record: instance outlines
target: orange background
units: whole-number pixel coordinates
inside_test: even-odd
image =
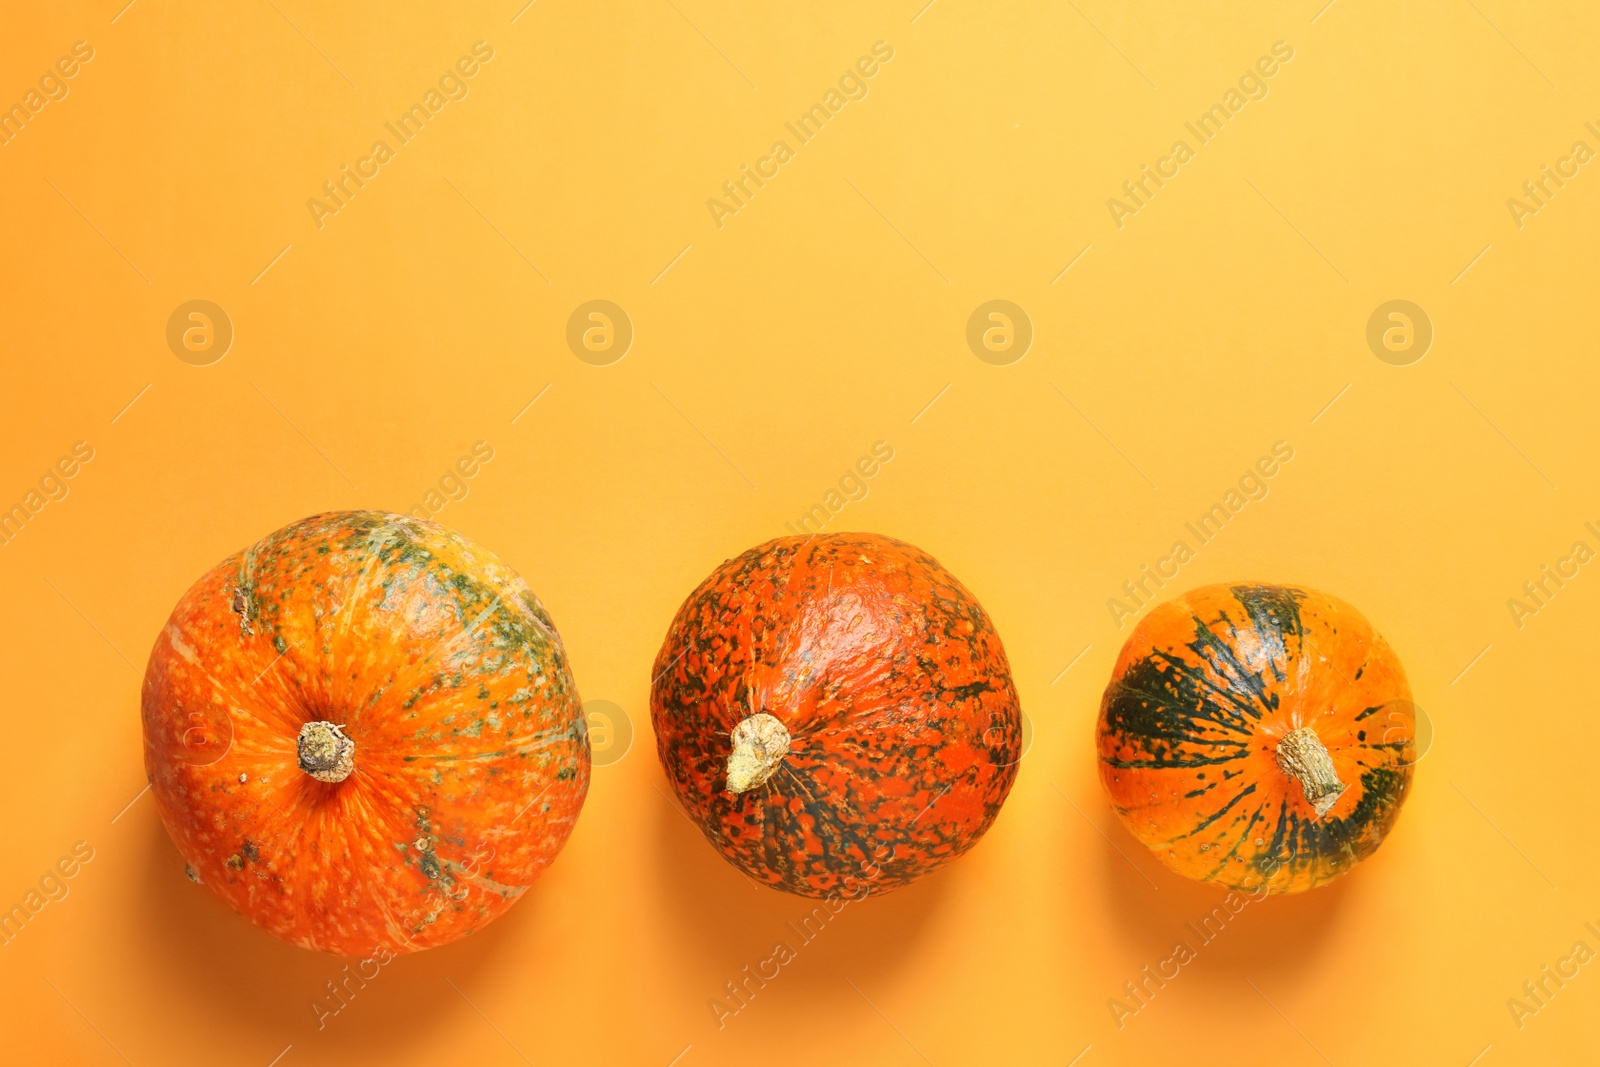
[[[1024,1063],[1591,1063],[1600,1033],[1600,964],[1589,964],[1519,1030],[1505,1003],[1600,924],[1593,670],[1600,578],[1591,562],[1519,628],[1506,602],[1599,524],[1592,313],[1600,180],[1588,163],[1520,227],[1506,203],[1600,120],[1592,4],[1471,2],[1158,5],[932,3],[757,7],[709,0],[350,5],[115,1],[2,6],[0,104],[19,100],[80,39],[95,55],[0,153],[5,385],[0,395],[0,508],[20,503],[77,440],[95,454],[0,552],[0,665],[7,746],[0,908],[19,903],[79,840],[95,855],[0,953],[0,1030],[12,1062],[93,1064],[578,1063]],[[142,788],[137,692],[145,654],[175,599],[215,561],[300,515],[347,506],[410,510],[479,439],[496,454],[437,517],[496,551],[529,579],[561,627],[581,690],[631,715],[634,747],[597,771],[582,821],[556,865],[506,918],[461,944],[393,962],[319,1032],[311,1003],[342,964],[271,940],[188,882]],[[808,909],[740,878],[667,801],[647,718],[648,667],[674,609],[714,564],[798,521],[880,439],[895,455],[828,527],[884,531],[929,549],[982,599],[1005,639],[1034,739],[1002,817],[971,855],[906,890],[849,907],[722,1030],[706,1004]],[[1238,578],[1301,582],[1356,603],[1399,651],[1435,737],[1397,829],[1376,857],[1333,887],[1249,907],[1120,1030],[1106,1004],[1222,897],[1170,876],[1117,826],[1096,782],[1091,725],[1121,640],[1106,603],[1280,439],[1296,456],[1180,573],[1175,588]],[[495,57],[320,230],[306,205],[480,39]],[[880,39],[893,58],[720,229],[706,205]],[[1119,229],[1107,205],[1279,41],[1294,58]],[[567,349],[567,317],[591,298],[622,306],[636,333],[624,359],[595,367]],[[968,315],[997,297],[1024,308],[1036,335],[1023,359],[996,367],[967,349]],[[1368,316],[1393,298],[1424,308],[1436,335],[1422,360],[1394,367],[1367,348]],[[221,361],[196,367],[167,347],[168,316],[194,298],[224,308],[235,336]]]

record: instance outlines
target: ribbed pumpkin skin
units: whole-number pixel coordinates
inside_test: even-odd
[[[1357,610],[1332,596],[1296,587],[1240,584],[1202,587],[1153,608],[1125,643],[1102,701],[1096,737],[1102,781],[1126,827],[1171,869],[1187,877],[1254,892],[1294,893],[1327,883],[1375,851],[1394,824],[1409,788],[1415,760],[1415,713],[1404,671],[1393,650]],[[1277,766],[1276,745],[1289,731],[1308,726],[1316,731],[1347,789],[1325,815],[1318,818],[1300,783]]]
[[[777,538],[720,565],[680,608],[654,665],[651,707],[660,758],[679,801],[720,853],[754,880],[808,897],[879,892],[909,883],[965,852],[989,829],[1014,781],[1021,742],[1020,710],[999,637],[981,606],[936,560],[911,545],[874,534],[842,534]],[[757,711],[779,718],[791,734],[791,750],[772,779],[738,796],[725,791],[731,729]]]
[[[142,690],[146,766],[161,819],[198,880],[251,920],[297,945],[357,957],[410,952],[454,941],[503,913],[561,850],[588,790],[588,740],[562,643],[543,607],[519,576],[490,553],[436,523],[380,511],[319,514],[290,525],[217,565],[182,597],[154,645]],[[354,743],[354,773],[338,784],[315,780],[297,766],[296,740],[303,723],[320,720],[341,724]]]

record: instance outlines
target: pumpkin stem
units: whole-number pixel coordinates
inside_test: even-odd
[[[298,766],[316,780],[329,783],[340,783],[354,771],[353,757],[354,742],[342,733],[341,726],[325,721],[313,721],[305,724],[300,730],[297,741]]]
[[[1308,726],[1293,731],[1282,738],[1275,750],[1276,760],[1281,770],[1298,781],[1308,802],[1310,802],[1319,818],[1327,814],[1347,787],[1340,781],[1329,752],[1313,729]]]
[[[764,713],[757,713],[739,722],[730,734],[733,746],[727,765],[726,791],[733,794],[743,793],[764,783],[777,769],[789,749],[790,735],[782,723],[774,716]]]

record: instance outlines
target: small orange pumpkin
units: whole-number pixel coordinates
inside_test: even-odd
[[[1341,876],[1376,849],[1394,825],[1408,791],[1415,761],[1415,710],[1402,666],[1390,646],[1353,607],[1327,594],[1288,586],[1240,584],[1206,586],[1154,607],[1125,642],[1101,705],[1097,733],[1100,773],[1114,808],[1130,832],[1180,875],[1238,889],[1284,894],[1303,891]]]
[[[327,513],[296,522],[219,564],[184,594],[155,642],[141,693],[146,766],[159,814],[194,878],[271,933],[307,947],[360,958],[405,953],[454,941],[503,913],[561,850],[588,790],[590,758],[586,731],[562,643],[546,611],[519,576],[489,552],[435,523],[381,511]]]
[[[881,893],[910,883],[970,850],[994,822],[1014,782],[1022,752],[1022,717],[1002,642],[986,612],[968,590],[930,555],[909,544],[873,533],[831,533],[776,538],[723,563],[683,602],[654,663],[651,706],[659,756],[678,800],[717,851],[755,881],[811,898]]]

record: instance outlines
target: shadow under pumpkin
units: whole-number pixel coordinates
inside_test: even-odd
[[[470,990],[474,975],[513,944],[527,944],[518,929],[539,923],[537,883],[504,915],[472,935],[452,944],[363,966],[366,982],[353,979],[358,961],[305,949],[273,936],[234,911],[202,885],[193,884],[184,873],[184,862],[158,819],[146,811],[134,903],[139,921],[130,936],[146,941],[142,951],[165,960],[184,1013],[222,1021],[237,1047],[269,1049],[267,1059],[291,1042],[298,1046],[317,1044],[331,1054],[349,1054],[349,1062],[384,1062],[415,1044],[420,1036],[468,1007],[445,979]],[[341,988],[344,1006],[328,991],[329,980]],[[312,1004],[317,1001],[337,1015],[318,1011]]]
[[[1161,999],[1212,994],[1235,1004],[1241,991],[1252,996],[1246,978],[1267,991],[1296,983],[1300,976],[1321,969],[1320,951],[1331,943],[1361,870],[1307,892],[1261,898],[1239,893],[1246,903],[1235,912],[1225,905],[1230,889],[1184,878],[1166,869],[1104,805],[1086,813],[1106,836],[1080,828],[1099,843],[1097,872],[1106,914],[1124,948],[1120,954],[1136,963],[1127,974],[1105,975],[1105,998],[1118,998],[1130,1008],[1141,1009],[1126,993],[1124,982],[1144,980],[1143,965],[1153,968],[1171,957],[1180,941],[1195,954],[1164,987],[1146,983],[1155,992],[1145,1000],[1149,1010],[1159,1011]]]
[[[902,888],[845,902],[834,914],[822,900],[799,896],[758,884],[725,860],[678,808],[667,781],[657,776],[652,791],[656,822],[654,866],[658,892],[676,937],[674,959],[681,962],[671,979],[692,1011],[693,1027],[718,1032],[718,1014],[707,1002],[718,1000],[738,1015],[721,1017],[722,1029],[760,1035],[763,1026],[808,1007],[838,1007],[841,996],[858,997],[845,980],[867,987],[889,982],[918,956],[914,946],[940,914],[954,877],[961,877],[961,859]],[[765,974],[773,974],[774,947],[783,941],[794,954],[764,986],[746,978],[745,966],[753,973],[765,962]],[[743,1009],[725,986],[730,981],[746,989]]]

